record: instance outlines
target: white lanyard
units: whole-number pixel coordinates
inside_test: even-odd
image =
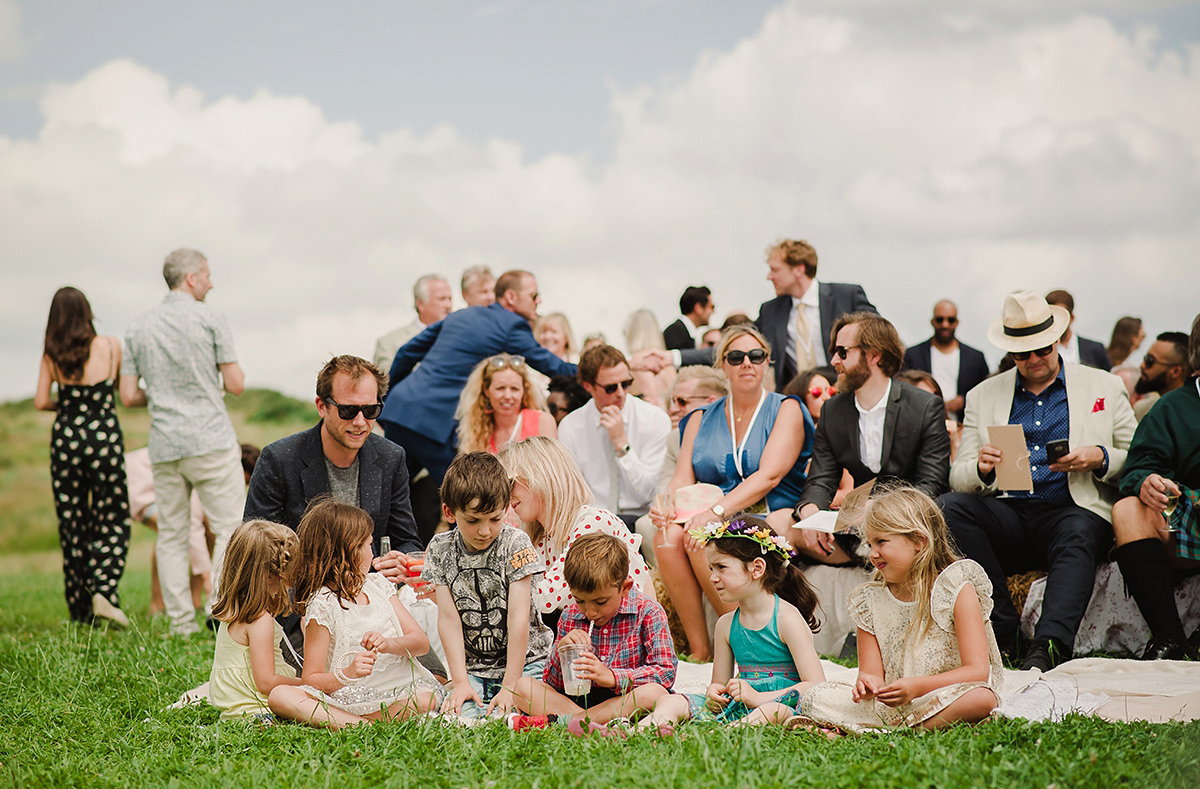
[[[742,466],[742,454],[758,415],[768,395],[765,390],[760,390],[760,398],[747,425],[740,445],[736,443],[736,433],[734,423],[732,394],[728,398],[728,421],[735,466],[740,478],[744,479],[745,475]]]

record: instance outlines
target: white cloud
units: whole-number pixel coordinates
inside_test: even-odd
[[[331,123],[309,100],[261,92],[247,99],[206,96],[128,60],[114,61],[44,95],[45,126],[35,141],[0,140],[0,234],[5,252],[6,288],[0,292],[0,363],[20,373],[0,383],[0,398],[30,393],[46,309],[55,287],[73,283],[88,293],[106,331],[115,333],[161,297],[160,260],[174,246],[196,246],[210,255],[216,287],[209,300],[229,314],[249,382],[308,396],[316,368],[330,352],[370,354],[376,336],[410,319],[412,280],[431,270],[454,278],[469,264],[529,268],[540,275],[545,310],[567,311],[579,337],[598,328],[617,341],[625,314],[645,305],[669,322],[684,284],[710,284],[721,312],[738,306],[752,311],[771,294],[762,261],[763,247],[780,236],[807,237],[820,250],[824,279],[860,282],[910,342],[925,338],[929,306],[942,295],[960,301],[964,339],[980,346],[1004,291],[1065,286],[1075,291],[1081,332],[1103,340],[1121,314],[1142,315],[1150,332],[1184,327],[1194,313],[1195,252],[1200,246],[1200,45],[1164,52],[1148,28],[1128,33],[1094,13],[1017,24],[1012,16],[930,14],[900,28],[880,22],[877,3],[850,14],[797,2],[772,11],[757,34],[725,52],[706,53],[683,81],[612,93],[614,154],[608,162],[557,154],[530,161],[513,141],[471,142],[447,125],[419,135],[404,127],[367,141],[353,123]]]

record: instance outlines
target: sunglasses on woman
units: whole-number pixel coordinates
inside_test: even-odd
[[[820,397],[822,394],[826,394],[831,397],[837,394],[838,390],[835,386],[831,385],[830,386],[824,387],[814,386],[809,390],[809,394],[814,398]]]
[[[381,413],[383,407],[383,403],[377,403],[362,405],[350,405],[337,403],[327,396],[324,400],[327,404],[336,408],[339,418],[344,421],[353,421],[360,412],[366,420],[374,420],[378,418]]]
[[[1049,356],[1054,349],[1054,345],[1050,345],[1033,351],[1017,352],[1009,352],[1013,359],[1017,361],[1024,361],[1029,359],[1031,354],[1035,354],[1039,357],[1043,358]]]
[[[752,364],[757,365],[762,364],[768,359],[768,353],[762,349],[754,349],[749,351],[735,350],[729,351],[724,355],[725,362],[733,366],[740,366],[744,361],[748,357]]]
[[[525,368],[526,361],[524,357],[520,355],[514,355],[502,354],[490,357],[487,361],[489,367],[497,370],[507,368],[518,370]]]

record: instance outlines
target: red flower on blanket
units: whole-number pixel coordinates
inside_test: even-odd
[[[1095,413],[1100,412],[1105,410],[1105,398],[1101,397],[1102,398],[1097,398],[1093,406],[1092,412]]]

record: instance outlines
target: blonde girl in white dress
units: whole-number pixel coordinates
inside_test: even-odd
[[[269,699],[271,709],[279,715],[313,725],[334,728],[368,721],[400,719],[436,708],[440,703],[440,687],[431,674],[413,658],[429,651],[429,639],[397,597],[395,587],[381,575],[369,572],[372,558],[373,522],[363,509],[331,499],[314,503],[299,524],[300,555],[293,564],[294,597],[302,607],[305,642],[301,687],[276,687]]]
[[[807,720],[848,730],[895,727],[941,728],[957,721],[975,723],[987,717],[997,705],[1002,681],[1002,664],[989,617],[992,608],[991,585],[981,566],[968,559],[959,559],[948,542],[945,522],[934,500],[912,488],[899,488],[881,494],[868,504],[862,531],[875,570],[875,579],[853,590],[848,605],[857,624],[859,671],[855,684],[825,682],[806,691],[801,700],[799,725]]]

